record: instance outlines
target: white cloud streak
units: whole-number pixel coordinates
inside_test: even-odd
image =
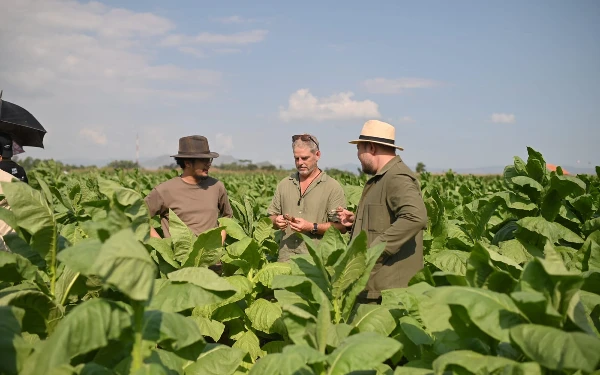
[[[85,128],[80,130],[79,135],[83,138],[93,143],[98,145],[102,145],[106,144],[107,140],[107,138],[105,134],[99,131],[87,128]]]
[[[252,23],[257,21],[249,18],[245,18],[238,15],[232,15],[232,16],[214,19],[218,22],[224,24],[237,24]]]
[[[280,107],[279,116],[283,121],[302,120],[314,120],[318,121],[337,120],[360,118],[380,118],[381,114],[379,113],[378,104],[370,100],[357,101],[351,98],[355,95],[351,92],[342,92],[326,97],[318,98],[311,94],[309,89],[300,89],[290,95],[288,102],[288,108]]]
[[[363,85],[367,91],[374,94],[401,94],[408,90],[416,89],[429,88],[435,87],[441,85],[441,82],[429,79],[415,78],[401,78],[397,79],[376,78],[363,81]]]
[[[228,34],[203,32],[193,36],[178,34],[168,35],[160,41],[160,45],[166,47],[173,47],[185,45],[244,45],[262,42],[267,37],[268,31],[266,30],[251,30]]]
[[[514,124],[512,123],[514,123],[516,119],[514,114],[502,113],[494,113],[490,116],[490,120],[494,123]]]

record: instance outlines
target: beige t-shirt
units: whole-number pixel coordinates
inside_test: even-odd
[[[151,216],[160,215],[161,219],[161,226],[165,237],[170,237],[168,216],[169,208],[197,235],[210,229],[218,227],[218,217],[233,217],[232,211],[224,184],[215,178],[209,177],[203,180],[198,184],[188,184],[180,177],[175,177],[155,187],[145,199]]]

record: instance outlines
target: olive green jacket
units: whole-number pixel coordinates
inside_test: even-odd
[[[373,268],[366,289],[360,296],[372,299],[380,298],[382,290],[408,286],[409,280],[424,266],[423,253],[423,231],[427,224],[427,213],[421,193],[419,181],[415,175],[397,155],[381,169],[378,173],[369,179],[365,185],[356,213],[351,233],[352,240],[363,230],[367,233],[367,240],[370,247],[382,242],[386,243],[382,262],[378,262]]]

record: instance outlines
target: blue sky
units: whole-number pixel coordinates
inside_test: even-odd
[[[461,1],[315,2],[240,2],[158,1],[107,1],[96,3],[55,0],[0,1],[0,48],[11,53],[0,57],[0,86],[4,91],[3,98],[29,108],[48,130],[45,150],[26,148],[27,156],[61,159],[134,159],[136,133],[140,134],[140,157],[149,157],[175,153],[179,137],[191,134],[206,134],[213,150],[240,158],[284,164],[292,163],[291,134],[311,132],[320,139],[323,152],[321,163],[325,167],[357,162],[355,147],[346,142],[357,137],[365,120],[375,117],[396,126],[396,142],[406,149],[400,154],[412,168],[419,160],[432,168],[467,168],[510,164],[515,154],[525,158],[527,145],[539,150],[550,163],[583,167],[600,164],[600,3],[596,1]]]

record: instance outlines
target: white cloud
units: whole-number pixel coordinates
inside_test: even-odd
[[[0,8],[0,85],[4,92],[4,98],[21,105],[30,110],[48,131],[44,141],[45,149],[25,148],[34,157],[51,158],[89,157],[98,158],[108,154],[118,158],[135,156],[135,132],[139,132],[144,150],[154,155],[164,149],[171,153],[177,146],[177,139],[187,132],[185,116],[180,113],[220,92],[222,73],[196,65],[192,68],[176,65],[157,43],[177,27],[171,20],[154,14],[117,8],[95,2],[80,2],[72,0],[18,0]],[[155,127],[160,129],[165,122],[171,122],[161,138],[146,136],[148,129]],[[230,47],[226,45],[213,44],[212,48]],[[165,136],[169,137],[168,145],[162,145]],[[102,129],[94,126],[99,123],[103,124]]]
[[[403,124],[410,124],[415,123],[415,120],[410,116],[404,116],[398,119],[398,123]]]
[[[366,88],[368,92],[378,94],[399,94],[411,89],[438,87],[441,83],[435,80],[418,78],[401,78],[397,79],[376,78],[372,79],[364,80],[363,84]]]
[[[203,32],[194,36],[190,36],[178,34],[169,35],[162,39],[160,43],[161,46],[170,47],[185,45],[194,45],[192,44],[207,45],[217,44],[226,45],[244,45],[262,42],[267,37],[268,31],[266,30],[251,30],[228,34],[226,34]]]
[[[493,123],[502,123],[511,124],[515,122],[515,116],[514,114],[502,113],[493,113],[490,118]]]
[[[370,100],[358,101],[351,98],[355,95],[351,92],[344,92],[332,95],[328,97],[318,98],[312,95],[308,89],[301,89],[290,95],[287,109],[280,107],[279,115],[282,120],[287,121],[298,119],[310,119],[319,121],[328,120],[335,120],[359,118],[380,118],[378,104]]]
[[[220,133],[216,134],[216,143],[215,152],[222,154],[226,153],[230,151],[234,148],[233,143],[232,137],[233,136]],[[212,147],[211,150],[212,152]]]
[[[85,128],[80,130],[79,135],[95,144],[102,145],[106,144],[107,140],[106,135],[103,133],[99,131],[87,128]]]
[[[77,91],[80,98],[85,97],[81,90],[100,92],[120,98],[127,91],[145,90],[162,91],[167,96],[176,89],[199,89],[199,85],[215,85],[221,80],[221,73],[216,71],[184,68],[168,64],[154,64],[156,52],[155,38],[164,35],[175,26],[170,20],[148,13],[139,13],[123,9],[112,8],[95,2],[84,4],[69,0],[23,0],[6,7],[0,13],[0,45],[2,52],[0,63],[0,79],[14,90],[31,95]]]
[[[242,51],[241,49],[231,48],[219,48],[221,49],[216,49],[213,51],[219,54],[234,54],[241,53]]]
[[[248,18],[245,18],[238,15],[234,15],[232,16],[214,19],[217,21],[223,24],[239,24],[256,22],[256,20]]]
[[[193,47],[183,46],[182,46],[178,48],[180,52],[191,55],[198,58],[202,58],[206,57],[206,55],[203,51]]]

